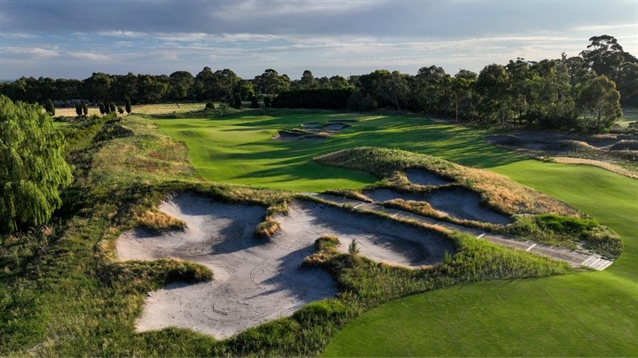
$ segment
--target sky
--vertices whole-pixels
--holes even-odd
[[[294,79],[300,78],[304,70],[311,70],[315,77],[340,75],[345,77],[368,73],[378,69],[398,70],[404,73],[416,74],[419,68],[436,65],[455,75],[461,68],[478,72],[485,66],[493,63],[504,64],[519,57],[529,60],[560,58],[562,52],[574,57],[587,47],[590,37],[606,34],[614,36],[627,52],[638,55],[638,1],[550,1],[495,1],[357,0],[324,1],[318,0],[171,0],[0,0],[0,79],[13,80],[23,76],[86,79],[94,72],[114,74],[170,74],[176,71],[188,71],[195,75],[206,66],[214,71],[228,68],[244,79],[251,79],[271,68]]]

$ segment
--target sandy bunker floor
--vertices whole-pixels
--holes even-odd
[[[498,224],[507,224],[512,221],[508,216],[494,211],[481,205],[481,200],[479,195],[471,191],[460,188],[445,188],[433,190],[426,194],[412,193],[402,193],[390,189],[382,188],[373,190],[363,193],[369,198],[376,202],[383,202],[395,199],[400,199],[408,201],[426,201],[436,210],[442,214],[447,215],[461,219],[473,220],[493,223]]]
[[[126,232],[117,240],[116,249],[120,260],[152,260],[160,258],[175,257],[204,264],[214,272],[215,278],[212,282],[190,285],[173,285],[149,294],[142,315],[136,324],[139,331],[160,329],[171,326],[189,328],[220,338],[227,338],[248,328],[276,318],[289,315],[307,303],[335,295],[337,290],[330,275],[319,269],[300,268],[303,259],[312,253],[315,239],[324,234],[333,234],[341,239],[340,250],[345,251],[352,239],[356,239],[362,255],[375,260],[410,266],[418,266],[441,262],[445,251],[454,252],[454,245],[434,232],[385,219],[309,202],[291,204],[288,215],[278,217],[282,230],[269,242],[253,238],[252,232],[265,213],[263,207],[217,203],[191,194],[180,194],[161,204],[159,209],[170,215],[185,221],[188,227],[185,231],[174,231],[157,235],[141,229]]]
[[[421,185],[442,185],[447,184],[452,182],[434,173],[421,169],[409,169],[405,171],[408,181],[414,184]]]

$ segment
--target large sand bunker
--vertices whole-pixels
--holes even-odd
[[[319,269],[300,267],[304,258],[312,253],[315,239],[324,234],[334,234],[342,240],[339,249],[345,251],[351,240],[356,239],[362,255],[376,260],[411,266],[433,264],[442,261],[445,250],[454,253],[454,245],[436,232],[369,215],[350,212],[344,209],[307,202],[291,204],[288,215],[281,215],[276,218],[281,224],[281,231],[269,241],[254,238],[252,232],[265,213],[262,207],[218,203],[190,194],[180,194],[161,204],[159,209],[187,223],[187,230],[156,234],[139,229],[126,232],[117,240],[116,249],[121,260],[150,260],[167,257],[175,257],[197,262],[207,266],[214,272],[215,281],[193,285],[176,284],[148,294],[142,315],[136,324],[139,331],[159,329],[171,326],[189,328],[220,338],[226,338],[264,322],[291,314],[306,303],[335,295],[337,290],[330,275]]]
[[[444,185],[452,182],[432,172],[422,169],[418,169],[408,169],[404,171],[409,182],[419,185],[433,185],[435,186],[440,185]]]
[[[425,194],[417,193],[406,193],[384,188],[373,190],[363,193],[369,198],[376,202],[383,202],[395,199],[401,199],[407,201],[424,201],[430,204],[436,210],[442,214],[461,219],[472,220],[500,224],[507,224],[512,221],[508,216],[494,211],[481,205],[481,199],[478,194],[466,189],[460,188],[443,188],[431,191]]]

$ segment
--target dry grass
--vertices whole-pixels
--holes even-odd
[[[154,230],[161,230],[182,229],[186,228],[186,223],[183,221],[172,217],[166,214],[156,210],[147,210],[143,212],[135,215],[135,219],[139,225]]]
[[[273,220],[266,220],[258,225],[255,229],[254,234],[259,237],[266,238],[270,238],[279,231],[280,227],[279,223]]]
[[[590,159],[567,157],[554,157],[549,160],[557,163],[568,164],[588,165],[597,167],[634,179],[638,179],[638,174],[621,166],[611,163],[603,161]]]
[[[77,117],[76,109],[74,107],[70,107],[68,108],[56,108],[54,118],[61,117],[73,117],[71,118]],[[88,107],[88,117],[92,116],[93,115],[101,116],[101,115],[99,111],[99,107],[95,106],[90,106],[92,107]],[[122,115],[126,117],[126,112]]]

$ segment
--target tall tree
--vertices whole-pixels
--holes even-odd
[[[599,132],[608,129],[616,120],[622,116],[622,112],[620,104],[620,94],[616,89],[615,83],[603,75],[601,75],[585,83],[580,90],[577,102],[577,107],[584,120],[584,125],[585,129],[591,132]]]
[[[488,124],[490,120],[497,119],[504,125],[510,117],[513,111],[513,102],[511,81],[505,68],[501,65],[496,64],[492,64],[485,67],[479,74],[476,85],[476,90],[479,96],[477,109]]]
[[[59,192],[60,188],[69,185],[72,179],[70,166],[65,162],[63,154],[64,139],[60,133],[54,129],[50,115],[42,112],[41,107],[20,102],[14,103],[7,97],[0,95],[0,163],[0,232],[9,232],[35,225],[41,225],[48,221],[53,213],[61,204]]]
[[[623,48],[613,36],[605,35],[594,36],[589,39],[591,43],[587,46],[587,50],[582,51],[581,55],[586,63],[599,75],[604,75],[615,82],[618,80],[621,66],[626,59]]]

